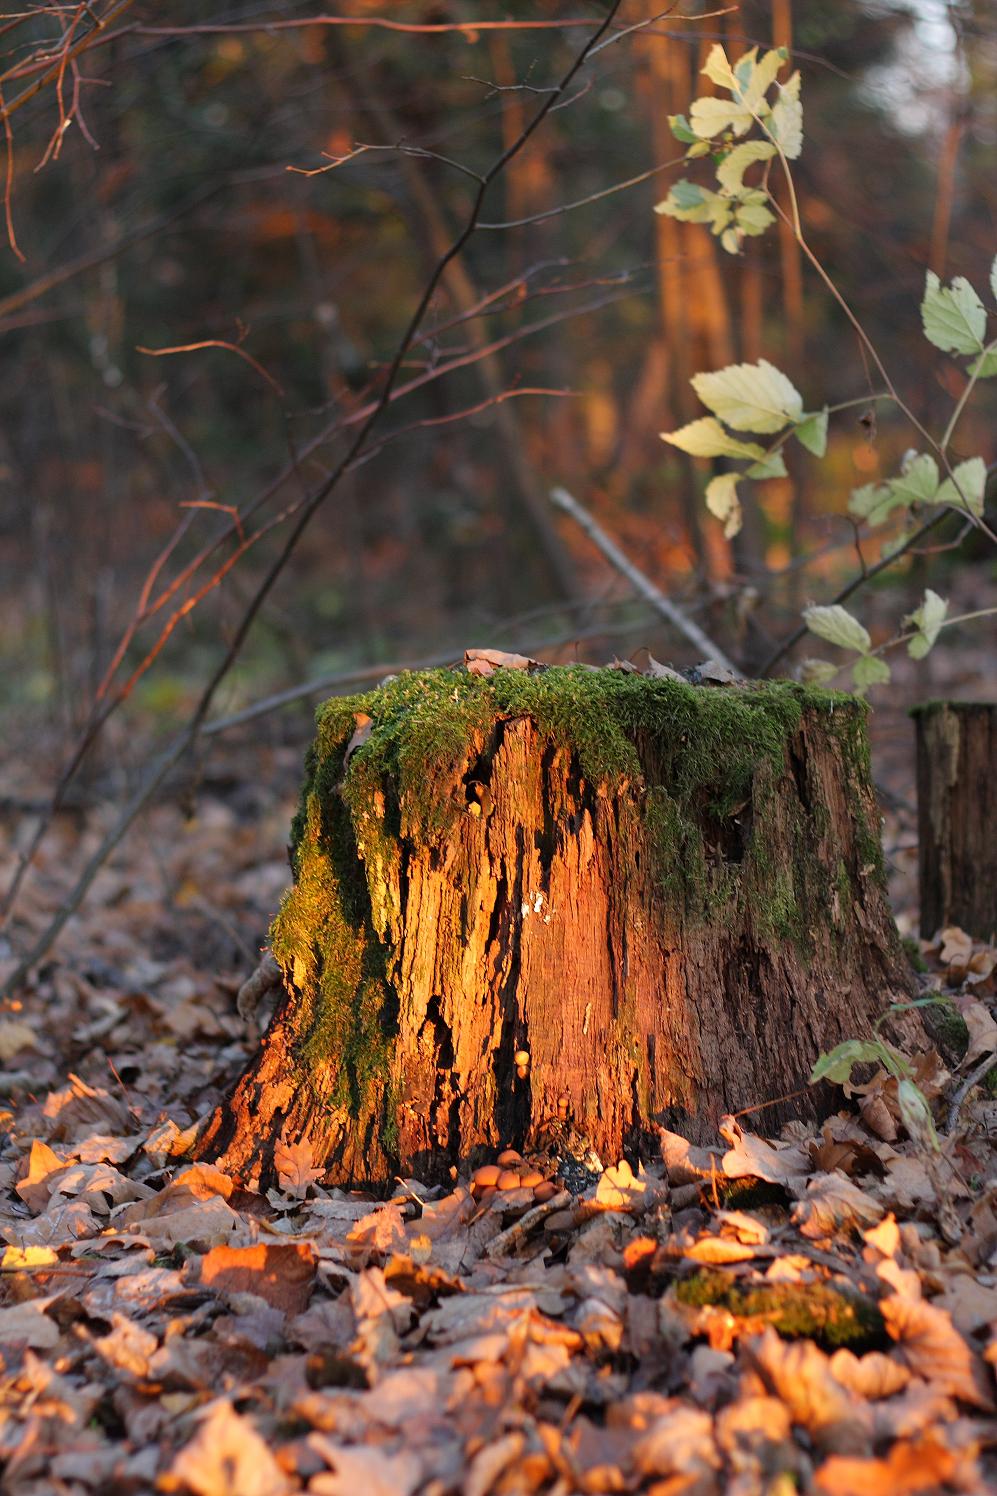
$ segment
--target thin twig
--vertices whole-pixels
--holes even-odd
[[[987,1053],[964,1079],[953,1096],[944,1129],[945,1134],[951,1134],[958,1124],[962,1105],[973,1088],[982,1081],[997,1062],[997,1054],[992,1050]]]
[[[564,487],[555,487],[551,492],[551,502],[571,517],[617,570],[628,579],[636,591],[666,620],[670,623],[707,658],[715,661],[736,674],[737,669],[716,643],[676,604],[663,594],[647,576],[635,566],[576,499]]]

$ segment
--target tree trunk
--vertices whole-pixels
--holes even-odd
[[[917,748],[920,920],[921,934],[928,939],[944,926],[957,925],[978,939],[991,939],[997,929],[997,705],[963,702],[933,702],[915,710]]]
[[[434,1182],[459,1163],[478,1164],[499,1146],[536,1144],[552,1118],[566,1119],[605,1162],[655,1148],[654,1121],[699,1140],[713,1137],[721,1114],[770,1102],[766,1125],[828,1105],[806,1082],[817,1055],[846,1037],[863,1037],[887,1003],[914,995],[886,900],[875,801],[870,785],[863,703],[785,683],[718,687],[582,667],[477,674],[461,670],[404,674],[368,695],[331,702],[322,710],[292,841],[295,880],[271,932],[287,991],[256,1058],[209,1124],[200,1152],[251,1183],[273,1178],[275,1147],[303,1141],[337,1184],[381,1185],[400,1172]]]

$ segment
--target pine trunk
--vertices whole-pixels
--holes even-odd
[[[529,1148],[552,1119],[566,1119],[604,1161],[656,1149],[655,1121],[696,1139],[713,1138],[720,1115],[770,1102],[765,1127],[828,1105],[806,1082],[817,1055],[846,1037],[863,1037],[888,1002],[912,997],[911,978],[887,904],[861,702],[784,683],[717,687],[601,670],[551,667],[533,672],[501,670],[486,680],[462,670],[403,675],[367,696],[331,702],[322,712],[293,839],[294,882],[271,932],[287,991],[256,1058],[208,1127],[200,1152],[252,1183],[273,1179],[275,1149],[303,1141],[337,1184],[380,1186],[399,1173],[433,1182],[505,1145]]]
[[[991,939],[997,931],[997,704],[960,702],[934,702],[916,710],[920,910],[921,934],[928,939],[945,926],[956,925],[981,940]]]

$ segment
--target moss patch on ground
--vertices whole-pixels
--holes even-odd
[[[718,1307],[739,1319],[759,1321],[772,1325],[785,1339],[814,1339],[828,1351],[846,1346],[857,1353],[884,1348],[889,1341],[881,1314],[873,1301],[826,1283],[802,1284],[793,1283],[757,1284],[735,1279],[717,1269],[702,1269],[677,1283],[674,1290],[677,1300],[688,1307]]]

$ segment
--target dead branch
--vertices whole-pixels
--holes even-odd
[[[550,494],[551,502],[573,519],[609,561],[631,584],[659,615],[672,625],[707,658],[715,661],[736,674],[737,669],[724,653],[694,621],[690,619],[680,607],[663,594],[645,574],[638,569],[575,498],[564,487],[555,487]]]

